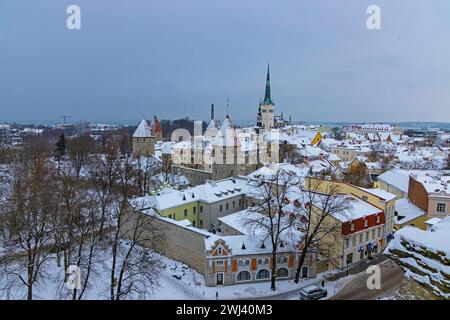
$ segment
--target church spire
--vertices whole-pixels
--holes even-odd
[[[265,95],[264,100],[264,104],[273,104],[271,97],[270,79],[270,67],[268,62],[267,75],[266,82]]]

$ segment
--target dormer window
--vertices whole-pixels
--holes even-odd
[[[364,221],[364,227],[367,228],[368,226],[368,221],[366,218]]]
[[[352,232],[355,231],[355,224],[353,223],[351,223],[351,230]]]
[[[378,225],[381,221],[381,219],[379,214],[376,219]]]
[[[217,266],[221,266],[224,265],[224,261],[222,260],[217,260],[216,263]]]

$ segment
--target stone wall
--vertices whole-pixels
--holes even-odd
[[[207,235],[199,230],[197,231],[195,228],[182,226],[181,224],[167,218],[156,217],[137,212],[130,206],[127,211],[127,214],[123,221],[125,221],[121,228],[123,238],[130,239],[131,235],[126,230],[132,230],[135,225],[138,218],[147,220],[149,219],[155,224],[155,228],[162,231],[163,238],[161,248],[152,248],[171,259],[182,262],[202,274],[205,274],[205,239]],[[152,244],[146,243],[150,249]],[[146,236],[144,233],[142,236]]]
[[[191,184],[192,187],[206,183],[207,180],[211,180],[212,178],[212,174],[211,172],[195,169],[182,166],[174,166],[174,171],[176,171],[183,175],[188,179]]]
[[[412,278],[441,298],[450,299],[450,274],[445,272],[444,269],[450,267],[450,260],[446,255],[446,253],[433,250],[423,246],[415,244],[402,237],[400,239],[396,239],[401,245],[392,246],[388,247],[388,252],[396,261],[399,265],[403,267]],[[432,263],[429,262],[431,259]]]

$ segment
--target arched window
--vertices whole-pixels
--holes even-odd
[[[256,276],[256,279],[266,279],[270,278],[270,272],[266,269],[263,269],[259,270]]]
[[[246,271],[243,271],[239,272],[239,273],[237,277],[237,281],[247,281],[251,280],[251,276],[250,272]]]
[[[277,277],[282,278],[286,278],[289,276],[289,272],[288,269],[284,268],[279,268],[277,271]]]

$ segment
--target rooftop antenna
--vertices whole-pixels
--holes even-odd
[[[64,126],[66,123],[66,119],[71,118],[73,117],[71,116],[65,115],[60,117],[64,119],[63,120]]]

